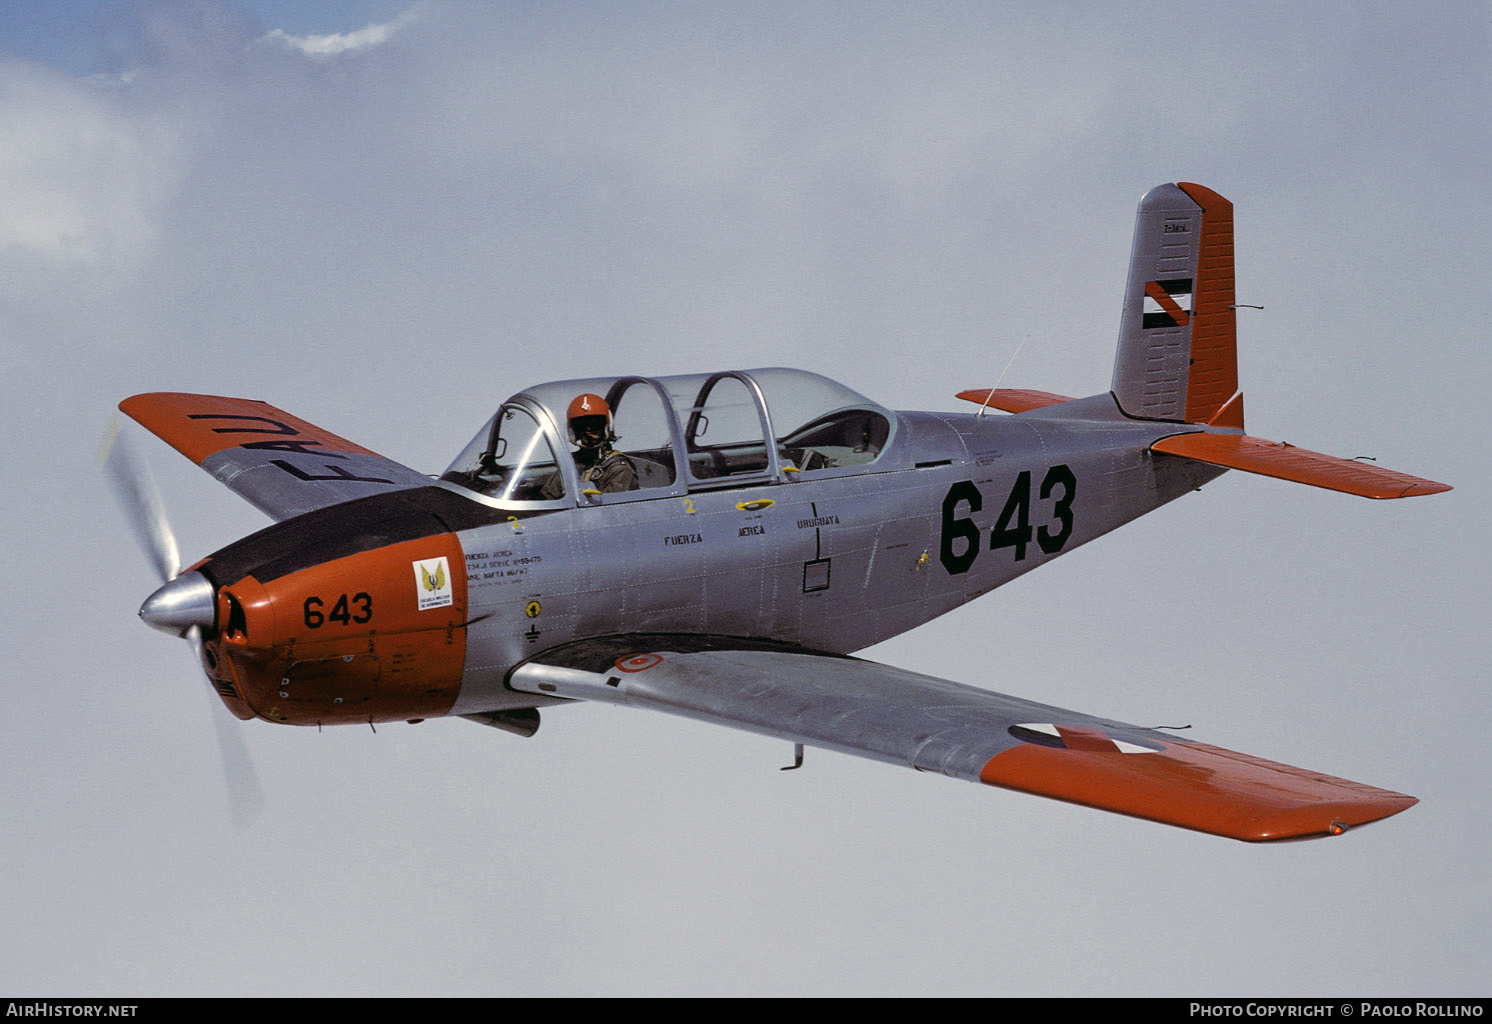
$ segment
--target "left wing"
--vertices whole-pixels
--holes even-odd
[[[1036,794],[1242,840],[1265,841],[1332,835],[1400,812],[1418,802],[1412,797],[1182,739],[1168,733],[1103,719],[849,657],[813,652],[785,644],[739,638],[678,635],[627,635],[578,641],[552,649],[512,670],[507,684],[526,693],[644,707],[958,778]]]
[[[134,396],[121,402],[119,408],[276,521],[292,518],[317,508],[385,491],[430,485],[430,478],[263,402],[245,399],[180,393],[153,393]]]

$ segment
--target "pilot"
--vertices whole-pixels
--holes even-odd
[[[583,489],[590,488],[606,494],[638,489],[639,484],[636,466],[631,457],[610,447],[616,437],[612,428],[612,418],[608,403],[599,395],[587,393],[578,396],[570,403],[567,413],[569,439],[576,447],[574,458]],[[542,494],[547,500],[563,496],[563,484],[557,471],[545,483]]]

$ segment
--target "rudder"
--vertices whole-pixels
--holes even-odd
[[[1158,186],[1144,195],[1139,206],[1112,386],[1112,392],[1125,414],[1137,418],[1196,423],[1215,423],[1242,428],[1241,402],[1233,403],[1237,392],[1233,227],[1232,203],[1204,186],[1186,182]]]

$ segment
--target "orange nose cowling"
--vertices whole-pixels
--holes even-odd
[[[300,725],[361,724],[437,717],[450,711],[459,690],[465,655],[467,592],[462,553],[454,535],[442,534],[363,552],[315,565],[263,583],[249,575],[222,588],[221,627],[210,649],[224,702],[239,716]]]

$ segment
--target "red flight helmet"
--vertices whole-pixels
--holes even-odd
[[[592,393],[584,393],[574,397],[567,410],[567,426],[569,439],[572,444],[579,444],[575,425],[577,420],[596,418],[604,419],[606,440],[610,441],[615,439],[612,427],[612,417],[609,405],[602,396]]]

